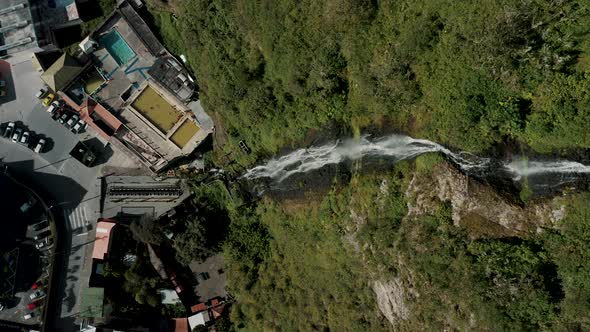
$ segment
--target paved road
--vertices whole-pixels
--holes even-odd
[[[89,259],[92,249],[92,243],[96,221],[99,216],[100,190],[98,177],[102,175],[102,168],[119,162],[119,166],[133,167],[126,158],[118,156],[109,160],[103,160],[101,165],[88,168],[68,155],[78,140],[92,139],[99,148],[103,143],[89,133],[74,134],[52,119],[34,96],[35,92],[43,85],[38,73],[33,69],[29,53],[10,59],[8,63],[0,61],[0,71],[9,86],[15,88],[8,90],[8,100],[0,105],[0,123],[16,121],[18,126],[23,126],[37,134],[48,138],[48,152],[40,155],[35,153],[27,147],[13,143],[6,139],[0,138],[0,160],[9,167],[10,172],[33,183],[37,189],[49,196],[54,214],[60,217],[60,227],[66,231],[62,236],[64,249],[61,254],[66,256],[63,271],[56,271],[63,282],[55,293],[61,300],[58,310],[60,318],[56,321],[56,329],[60,331],[71,331],[79,329],[73,324],[77,317],[80,300],[80,287],[87,284],[91,266]],[[106,148],[104,154],[112,155],[113,151]]]

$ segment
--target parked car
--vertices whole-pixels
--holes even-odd
[[[75,114],[70,117],[71,118],[67,121],[66,126],[66,127],[70,128],[78,122],[79,116],[76,114]]]
[[[2,80],[0,80],[0,87],[5,87],[6,85],[6,81]]]
[[[53,100],[55,96],[53,93],[48,93],[43,100],[42,103],[43,106],[48,107]]]
[[[8,137],[7,138],[11,137],[11,136],[13,132],[15,127],[15,123],[14,122],[10,122],[7,126],[7,127],[4,133],[4,137]]]
[[[43,88],[41,88],[35,95],[36,98],[40,99],[44,97],[45,97],[45,96],[47,92],[47,90]]]
[[[0,311],[1,311],[5,308],[3,304],[1,302],[0,304]]]
[[[23,130],[22,128],[16,128],[12,137],[12,142],[18,142],[22,134]]]
[[[44,220],[42,221],[32,225],[33,230],[35,231],[39,231],[43,229],[48,227],[49,225],[48,221],[46,220]]]
[[[0,89],[0,97],[2,97],[6,96],[6,91],[4,89]]]
[[[19,142],[24,145],[28,145],[30,136],[30,132],[29,131],[25,131],[22,135]]]
[[[52,240],[49,238],[44,238],[44,239],[40,241],[35,244],[35,248],[39,250],[44,249],[45,249],[49,248],[52,243]]]
[[[45,145],[46,144],[46,140],[42,138],[37,142],[37,144],[34,149],[34,152],[38,153],[42,153]]]
[[[41,232],[34,236],[34,240],[37,241],[39,241],[46,238],[51,235],[51,232],[48,230],[46,231]]]
[[[49,107],[48,107],[46,111],[51,114],[52,114],[60,107],[59,102],[55,101],[53,101]]]
[[[54,113],[53,112],[51,116],[53,120],[57,121],[63,113],[63,108],[61,108],[57,109]]]
[[[37,290],[30,294],[30,300],[34,300],[39,299],[45,297],[46,294],[41,290]]]
[[[25,314],[23,317],[24,321],[25,320],[31,319],[34,315],[34,314],[32,311],[31,313]]]
[[[59,117],[58,122],[62,124],[63,124],[68,120],[69,116],[69,114],[65,112]]]

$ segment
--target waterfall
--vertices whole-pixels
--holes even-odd
[[[285,155],[271,159],[264,164],[252,168],[246,171],[242,178],[249,180],[268,178],[277,184],[296,174],[320,169],[326,165],[337,164],[347,161],[353,161],[369,157],[386,157],[394,163],[402,160],[414,158],[422,154],[433,152],[438,152],[443,154],[467,174],[483,174],[491,172],[496,172],[506,174],[514,181],[519,181],[524,177],[552,174],[590,174],[590,166],[576,162],[563,160],[545,161],[529,160],[520,158],[505,162],[478,156],[465,152],[454,152],[437,143],[427,140],[414,138],[402,135],[395,134],[371,140],[367,135],[357,139],[346,139],[323,145],[299,149]]]

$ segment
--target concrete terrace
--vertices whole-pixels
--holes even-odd
[[[107,85],[97,93],[94,96],[97,100],[106,104],[113,110],[117,111],[124,107],[125,101],[121,98],[121,94],[128,89],[135,89],[148,78],[147,73],[148,69],[153,65],[156,59],[150,52],[137,35],[133,29],[121,14],[115,12],[100,29],[93,34],[95,40],[99,40],[101,36],[115,29],[135,53],[135,56],[127,63],[119,65],[112,55],[108,53],[107,48],[99,48],[91,54],[96,67],[100,70],[108,81]]]

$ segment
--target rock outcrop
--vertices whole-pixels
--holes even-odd
[[[437,164],[429,173],[415,173],[406,191],[406,196],[408,200],[408,217],[434,213],[442,200],[452,206],[452,218],[455,225],[466,227],[471,237],[492,237],[517,236],[533,231],[540,231],[544,228],[551,227],[563,219],[565,212],[564,206],[559,204],[554,200],[533,203],[523,206],[517,204],[501,196],[491,187],[471,179],[446,163]]]

